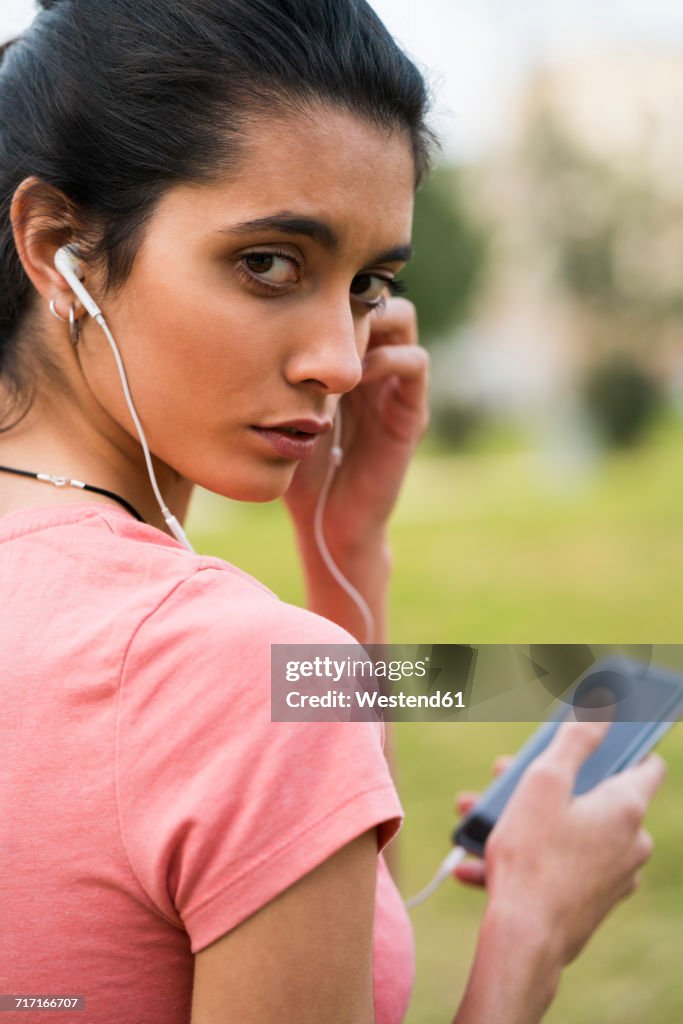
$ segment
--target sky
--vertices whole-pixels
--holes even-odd
[[[494,141],[510,95],[531,66],[539,62],[566,59],[578,53],[616,45],[676,47],[683,55],[683,0],[418,0],[369,0],[397,39],[427,74],[434,93],[434,121],[449,156],[466,161],[476,159]],[[0,0],[0,41],[18,34],[30,23],[35,11],[34,0]]]

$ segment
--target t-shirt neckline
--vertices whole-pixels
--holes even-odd
[[[106,517],[113,515],[125,519],[130,526],[159,534],[168,541],[183,546],[176,540],[155,526],[139,521],[123,507],[92,501],[57,503],[46,505],[26,506],[0,516],[0,540],[5,540],[41,529],[59,525],[67,525],[98,516]]]
[[[90,501],[62,503],[58,502],[42,505],[25,506],[0,516],[0,524],[10,520],[14,520],[20,517],[42,514],[52,517],[57,517],[62,514],[74,513],[80,515],[96,511],[117,512],[133,519],[135,518],[122,507],[89,500]]]

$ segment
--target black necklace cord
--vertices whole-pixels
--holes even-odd
[[[106,489],[91,485],[64,477],[59,477],[27,471],[5,466],[0,466],[0,471],[12,473],[52,483],[55,487],[72,486],[91,491],[108,497],[118,502],[124,507],[139,521],[146,524],[146,522],[130,503],[118,495]]]

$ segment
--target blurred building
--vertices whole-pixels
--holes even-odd
[[[493,230],[491,272],[474,325],[441,355],[446,380],[466,398],[504,411],[534,415],[557,406],[586,367],[614,351],[622,351],[661,380],[683,388],[683,202],[683,52],[637,49],[588,54],[562,65],[539,68],[509,100],[504,136],[485,161],[470,172],[469,195]]]

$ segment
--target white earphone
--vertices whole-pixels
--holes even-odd
[[[115,340],[99,307],[82,282],[78,250],[71,246],[63,246],[56,253],[54,259],[55,266],[89,314],[99,325],[104,332],[112,349],[128,406],[142,446],[151,484],[164,519],[174,536],[190,551],[194,553],[194,549],[187,538],[181,525],[164,503],[156,480],[148,446],[142,427],[134,407],[121,357]],[[317,546],[329,571],[357,605],[363,617],[366,629],[366,644],[373,643],[374,621],[368,605],[358,591],[342,574],[332,559],[324,539],[322,524],[323,510],[334,474],[343,457],[341,445],[341,411],[338,407],[334,425],[333,442],[330,450],[328,472],[319,496],[314,517],[314,534]]]
[[[166,506],[160,493],[154,472],[146,439],[132,401],[125,372],[117,345],[101,311],[92,297],[82,283],[80,276],[80,265],[77,252],[68,246],[64,246],[57,251],[54,258],[55,267],[65,279],[88,312],[104,331],[112,348],[123,387],[125,397],[142,446],[151,483],[164,519],[175,537],[190,551],[194,551],[179,522]]]

